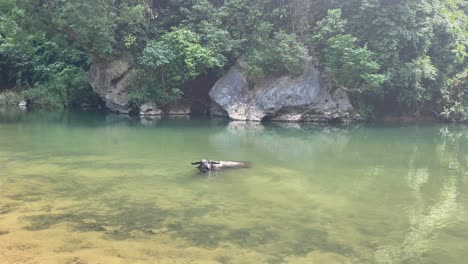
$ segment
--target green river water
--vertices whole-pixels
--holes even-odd
[[[1,112],[0,117],[0,263],[62,263],[66,264],[123,263],[369,263],[465,264],[468,258],[468,127],[460,125],[431,124],[409,125],[394,124],[324,125],[270,124],[231,122],[221,119],[183,118],[150,120],[92,113],[49,113]],[[209,176],[200,174],[189,163],[203,158],[219,160],[243,160],[253,162],[252,168],[220,171]]]

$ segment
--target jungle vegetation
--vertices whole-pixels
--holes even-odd
[[[0,88],[21,91],[36,107],[69,107],[93,103],[97,100],[88,83],[86,72],[95,59],[131,58],[134,63],[131,81],[132,97],[135,103],[150,99],[162,104],[177,99],[183,94],[184,83],[211,72],[220,74],[234,64],[237,59],[244,57],[248,63],[248,76],[255,79],[288,73],[299,74],[309,56],[322,70],[331,88],[340,87],[350,92],[354,104],[363,115],[370,118],[384,114],[415,115],[430,114],[446,120],[459,120],[464,118],[468,110],[467,65],[467,16],[468,6],[466,0],[184,0],[1,0],[0,5]]]

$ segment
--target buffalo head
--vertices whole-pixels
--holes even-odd
[[[221,163],[217,161],[206,160],[204,159],[198,162],[193,162],[190,164],[194,165],[198,165],[197,167],[200,171],[204,173],[209,171],[216,170],[216,165]]]

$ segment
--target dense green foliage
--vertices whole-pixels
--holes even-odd
[[[307,57],[307,49],[298,41],[296,36],[282,31],[275,32],[271,38],[269,32],[271,31],[267,25],[263,25],[265,29],[253,38],[255,42],[253,46],[247,53],[247,62],[249,66],[248,73],[253,79],[260,79],[270,74],[280,75],[285,73],[300,74],[303,70],[305,65],[305,61]],[[258,28],[262,29],[262,25]]]
[[[397,102],[398,110],[413,113],[418,113],[423,110],[430,111],[438,114],[455,102],[453,98],[444,102],[441,99],[443,92],[454,88],[450,83],[455,77],[467,67],[465,59],[467,42],[467,34],[466,29],[467,21],[466,14],[461,10],[466,9],[466,4],[462,1],[412,1],[402,1],[396,5],[385,5],[375,1],[369,1],[369,5],[363,6],[361,16],[365,14],[380,18],[372,20],[360,18],[355,18],[354,27],[359,36],[367,41],[369,46],[378,56],[378,60],[382,62],[382,72],[388,76],[388,80],[381,88],[387,100],[393,100]],[[447,113],[446,118],[452,118],[459,113]]]
[[[222,62],[212,55],[215,53],[210,49],[201,45],[199,38],[196,34],[186,29],[181,29],[173,28],[171,31],[165,34],[158,40],[150,41],[143,50],[139,59],[139,63],[142,69],[135,69],[131,75],[131,80],[132,96],[137,103],[143,103],[151,98],[159,103],[166,103],[171,100],[177,99],[182,92],[180,89],[186,81],[190,80],[204,73],[210,68],[222,66]]]
[[[356,106],[370,116],[385,114],[406,115],[434,115],[447,120],[460,120],[466,116],[468,99],[466,54],[467,50],[467,1],[463,0],[232,0],[92,0],[69,1],[48,0],[2,0],[0,6],[0,87],[16,86],[27,90],[24,94],[36,105],[50,107],[80,105],[94,100],[89,86],[86,81],[86,72],[94,59],[126,57],[134,58],[130,81],[132,97],[137,104],[150,99],[162,104],[181,97],[185,83],[209,72],[222,72],[243,55],[248,63],[248,75],[254,80],[287,73],[300,74],[309,58],[323,70],[331,89],[340,87],[349,91]]]
[[[60,108],[86,104],[95,104],[97,100],[87,81],[86,72],[90,62],[88,54],[82,50],[78,49],[65,38],[59,34],[54,34],[50,28],[40,22],[45,18],[41,16],[33,17],[26,15],[33,8],[38,8],[31,3],[33,2],[23,1],[6,0],[0,3],[0,85],[5,86],[15,85],[26,90],[23,95],[36,106],[47,108]]]
[[[312,36],[311,40],[316,49],[321,51],[318,55],[326,75],[330,81],[336,85],[362,90],[373,89],[381,86],[386,79],[385,75],[378,73],[381,66],[374,58],[375,54],[367,48],[367,44],[360,48],[357,44],[358,39],[351,35],[345,33],[345,27],[347,22],[341,18],[341,9],[332,9],[328,11],[327,17],[317,23],[314,34]]]

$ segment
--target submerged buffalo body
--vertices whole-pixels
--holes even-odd
[[[248,162],[240,161],[220,161],[204,160],[200,160],[202,161],[190,163],[193,165],[198,165],[197,168],[203,173],[211,171],[216,171],[221,169],[230,168],[246,168],[251,166],[252,165]]]

